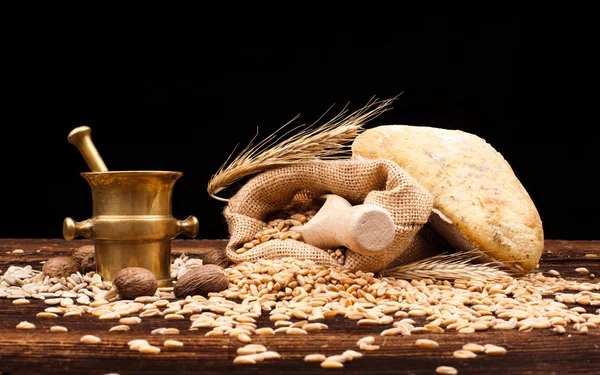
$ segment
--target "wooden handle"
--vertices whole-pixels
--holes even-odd
[[[351,250],[364,255],[374,255],[388,247],[393,242],[395,231],[395,225],[391,216],[384,208],[371,204],[363,204],[352,206],[345,198],[332,194],[322,196],[326,199],[324,204],[311,220],[301,226],[295,226],[290,229],[301,233],[304,242],[323,249],[335,249],[344,246]]]

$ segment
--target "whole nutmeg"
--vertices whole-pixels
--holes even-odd
[[[80,270],[80,266],[78,262],[73,257],[69,256],[56,256],[48,259],[44,264],[42,268],[42,272],[46,275],[50,277],[67,277],[72,274],[76,273]]]
[[[212,292],[219,292],[227,289],[229,282],[229,278],[223,267],[213,264],[206,264],[189,270],[179,277],[174,286],[174,293],[177,298],[183,298],[187,296],[199,295],[206,296]]]
[[[126,267],[117,272],[113,279],[113,285],[119,295],[122,299],[134,299],[141,296],[150,296],[154,295],[158,287],[158,282],[156,277],[150,270],[140,267]]]
[[[78,248],[74,251],[73,256],[80,264],[80,269],[82,273],[87,273],[92,271],[96,271],[95,250],[95,245],[85,245]]]

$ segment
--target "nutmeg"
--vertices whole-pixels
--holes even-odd
[[[183,298],[187,296],[198,295],[206,296],[212,292],[219,292],[227,289],[229,282],[229,278],[224,268],[214,264],[206,264],[189,270],[179,277],[174,286],[174,293],[177,298]]]
[[[95,250],[95,245],[85,245],[78,248],[74,251],[73,256],[80,264],[80,269],[82,273],[87,273],[92,271],[96,271]]]
[[[67,277],[79,271],[80,267],[79,263],[71,256],[56,256],[48,259],[44,264],[42,268],[42,272],[46,275],[50,277]]]
[[[140,267],[126,267],[117,272],[113,279],[113,285],[119,295],[122,299],[134,299],[141,296],[150,296],[154,295],[158,287],[158,282],[156,277],[150,270]]]

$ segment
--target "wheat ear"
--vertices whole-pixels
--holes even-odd
[[[296,120],[297,116],[256,145],[252,144],[257,135],[249,143],[231,163],[228,162],[233,152],[215,174],[211,176],[207,189],[208,193],[212,198],[222,201],[229,201],[215,195],[243,177],[261,172],[267,169],[287,165],[326,159],[340,159],[349,155],[351,151],[350,144],[363,129],[367,122],[386,111],[395,98],[383,100],[371,99],[365,106],[354,112],[348,114],[347,106],[339,113],[322,125],[315,125],[331,108],[316,122],[308,126],[306,124],[297,126],[280,135],[281,130]]]
[[[442,280],[450,280],[463,279],[483,281],[497,280],[510,275],[502,270],[500,265],[491,262],[485,263],[472,263],[480,256],[472,251],[460,251],[455,253],[446,253],[433,256],[416,262],[387,269],[381,272],[382,276],[398,278],[399,279],[419,279],[428,278]]]

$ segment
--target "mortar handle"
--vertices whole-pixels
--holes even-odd
[[[72,130],[67,137],[68,142],[77,147],[92,172],[106,172],[108,169],[97,150],[91,139],[91,129],[87,126],[81,126]]]
[[[198,233],[199,227],[199,223],[198,219],[194,216],[190,215],[184,220],[177,220],[177,234],[183,233],[190,238],[195,238]]]
[[[375,255],[390,246],[394,239],[395,233],[395,225],[389,212],[379,206],[371,204],[361,204],[353,206],[343,197],[332,194],[327,194],[322,197],[326,199],[323,205],[310,221],[303,225],[290,228],[290,230],[300,232],[304,242],[322,249],[334,249],[344,246],[351,250],[364,255]]]
[[[77,237],[83,237],[91,239],[93,232],[93,226],[90,220],[85,220],[81,222],[77,222],[68,216],[63,222],[63,236],[66,240],[70,241]]]

